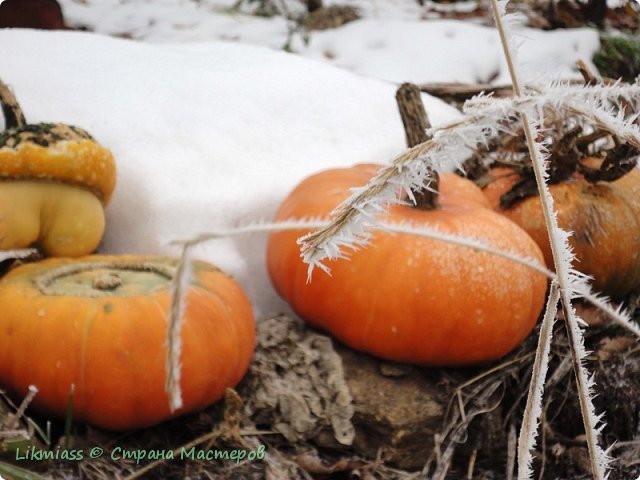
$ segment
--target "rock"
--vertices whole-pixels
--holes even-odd
[[[405,373],[400,376],[387,376],[381,372],[389,370],[389,363],[351,350],[342,346],[335,346],[342,359],[345,378],[353,399],[354,415],[352,420],[356,432],[354,446],[357,452],[371,458],[376,458],[379,452],[385,463],[409,470],[421,469],[425,464],[434,447],[434,435],[442,428],[443,418],[451,393],[444,386],[427,377],[416,368],[400,364],[395,367]]]
[[[415,367],[383,361],[350,349],[288,317],[282,316],[260,322],[258,326],[258,346],[254,363],[240,393],[246,400],[246,412],[255,424],[269,427],[283,435],[289,442],[298,443],[311,442],[321,447],[339,450],[349,449],[366,458],[374,459],[380,454],[386,464],[413,470],[422,468],[433,449],[434,435],[442,426],[443,416],[450,397],[450,389],[427,376]]]

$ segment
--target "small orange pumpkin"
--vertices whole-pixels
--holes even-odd
[[[5,117],[5,131],[0,132],[0,249],[14,249],[36,246],[49,256],[80,256],[89,254],[96,249],[104,233],[105,225],[104,209],[108,203],[115,187],[116,175],[115,163],[111,152],[95,141],[89,133],[77,127],[58,123],[27,124],[19,104],[7,86],[0,81],[0,99]]]
[[[367,248],[354,253],[349,260],[329,262],[331,277],[318,272],[307,284],[307,265],[301,260],[297,240],[305,231],[273,233],[268,240],[267,254],[268,270],[275,288],[300,316],[312,325],[326,330],[353,348],[387,359],[425,365],[466,365],[494,360],[506,354],[522,341],[533,328],[544,303],[547,281],[543,275],[509,260],[448,243],[414,236],[376,232]],[[541,251],[527,234],[516,225],[491,210],[480,189],[471,182],[451,174],[443,174],[440,179],[439,207],[430,211],[403,205],[392,206],[384,221],[407,222],[439,229],[444,232],[477,238],[492,246],[542,261]],[[284,200],[276,215],[277,220],[325,216],[350,195],[349,188],[365,184],[381,166],[366,164],[349,168],[324,171],[306,179]]]
[[[569,240],[577,261],[574,266],[580,271],[594,278],[593,288],[616,298],[622,297],[640,285],[640,196],[640,170],[634,168],[628,173],[613,182],[601,181],[592,184],[576,173],[569,179],[549,187],[558,216],[559,227],[574,233]],[[542,250],[547,265],[553,269],[553,259],[539,196],[532,196],[519,201],[507,208],[500,207],[501,196],[507,192],[521,179],[513,169],[498,166],[489,172],[493,179],[483,189],[493,208],[522,227],[536,242]],[[601,159],[582,159],[583,163],[597,165],[601,164]]]
[[[163,257],[113,256],[91,256],[78,259],[50,259],[17,267],[0,280],[0,385],[22,398],[32,383],[39,389],[32,406],[46,414],[64,417],[72,385],[76,388],[73,398],[73,418],[110,430],[123,430],[149,426],[179,414],[203,408],[222,398],[226,388],[235,386],[245,374],[252,356],[255,342],[254,320],[251,305],[240,288],[227,274],[204,262],[194,262],[193,274],[186,299],[186,309],[182,327],[181,382],[184,405],[178,412],[170,413],[168,396],[164,389],[167,324],[170,295],[168,287],[178,260]]]

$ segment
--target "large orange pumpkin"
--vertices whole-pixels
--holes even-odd
[[[162,257],[112,256],[94,256],[77,259],[51,259],[17,267],[0,280],[0,383],[21,399],[32,384],[39,389],[32,406],[47,414],[64,417],[73,384],[73,417],[110,430],[122,430],[148,426],[182,413],[200,409],[222,398],[226,388],[236,385],[246,372],[253,353],[255,338],[252,308],[239,286],[226,274],[205,262],[194,262],[193,278],[188,289],[185,314],[182,327],[181,379],[184,407],[175,413],[170,413],[168,396],[164,389],[167,321],[170,298],[168,287],[177,265],[177,260]]]
[[[494,360],[506,354],[522,341],[532,329],[544,303],[547,281],[543,275],[509,260],[448,243],[404,234],[375,233],[370,246],[354,253],[350,259],[330,262],[331,276],[318,272],[307,284],[307,265],[301,260],[297,240],[305,231],[272,233],[267,246],[268,270],[275,288],[300,316],[312,325],[325,330],[352,347],[387,359],[425,365],[464,365]],[[492,246],[542,261],[541,252],[528,235],[515,224],[492,211],[480,190],[470,181],[445,173],[440,180],[439,208],[426,210],[404,205],[393,206],[385,220],[391,222],[408,222],[440,229],[444,232],[477,238]],[[381,166],[366,164],[344,169],[327,170],[308,178],[296,187],[278,209],[276,220],[326,216],[350,194],[349,188],[365,184]]]
[[[559,227],[574,233],[569,240],[577,261],[573,267],[594,278],[593,288],[619,299],[640,285],[640,170],[635,168],[614,182],[601,181],[591,184],[578,174],[574,174],[570,179],[549,187],[558,216]],[[511,168],[500,167],[490,170],[494,179],[483,190],[493,208],[525,229],[541,248],[547,265],[553,269],[553,259],[539,196],[528,197],[507,208],[500,207],[500,197],[509,191],[520,178]],[[599,164],[599,159],[585,159],[582,163]]]

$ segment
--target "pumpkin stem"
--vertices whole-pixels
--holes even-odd
[[[398,89],[396,93],[396,99],[401,118],[404,126],[407,145],[410,148],[430,140],[429,136],[426,132],[431,126],[421,98],[421,93],[419,87],[410,83],[404,83]],[[437,172],[431,169],[429,189],[424,189],[420,191],[412,191],[415,201],[415,207],[420,209],[429,210],[434,209],[438,207],[438,191],[439,177]]]
[[[115,273],[110,272],[94,277],[92,281],[92,288],[99,290],[113,290],[122,285],[122,280],[120,276]]]
[[[0,79],[0,103],[2,106],[2,110],[5,120],[5,131],[11,128],[22,127],[26,126],[26,120],[23,112],[15,96],[8,86]]]
[[[576,63],[576,67],[582,76],[584,80],[585,86],[590,86],[599,84],[601,81],[591,70],[586,63],[582,60],[578,60]]]

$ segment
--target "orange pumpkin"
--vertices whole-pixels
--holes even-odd
[[[325,330],[352,347],[387,359],[425,365],[464,365],[494,360],[506,354],[522,341],[532,329],[544,303],[547,281],[543,275],[509,260],[448,243],[410,235],[375,232],[370,246],[354,253],[350,259],[330,262],[331,277],[318,272],[307,284],[307,265],[302,262],[296,241],[305,231],[275,233],[270,236],[267,249],[268,270],[275,288],[300,316],[312,325]],[[439,229],[444,232],[477,238],[494,247],[543,261],[539,248],[518,226],[492,211],[480,190],[469,181],[450,174],[443,174],[440,180],[439,208],[426,210],[404,205],[392,206],[384,221],[407,222]],[[379,166],[369,164],[322,172],[306,179],[284,200],[276,215],[277,220],[319,216],[326,217],[338,204],[349,196],[349,188],[364,184],[378,171]]]
[[[573,233],[569,240],[577,261],[574,266],[580,271],[594,277],[593,288],[619,299],[640,285],[640,186],[640,171],[636,168],[613,182],[588,183],[582,176],[575,174],[567,181],[549,186],[558,215],[558,223],[560,227]],[[493,208],[522,227],[536,242],[542,250],[547,265],[553,269],[553,260],[540,200],[537,196],[529,197],[508,208],[501,208],[500,197],[510,190],[520,178],[512,169],[501,167],[490,170],[494,179],[483,190]],[[583,159],[583,163],[599,164]]]
[[[247,370],[255,344],[254,322],[251,305],[238,285],[222,271],[204,262],[194,262],[193,277],[186,298],[186,309],[182,327],[181,380],[184,407],[172,414],[169,409],[169,399],[164,389],[167,322],[170,295],[168,287],[178,260],[160,257],[114,256],[92,256],[78,259],[50,259],[17,267],[0,280],[0,385],[22,398],[32,383],[39,389],[32,406],[47,414],[64,418],[72,385],[76,388],[73,398],[74,418],[111,430],[123,430],[148,426],[185,412],[200,409],[222,398],[226,388],[236,385]]]

